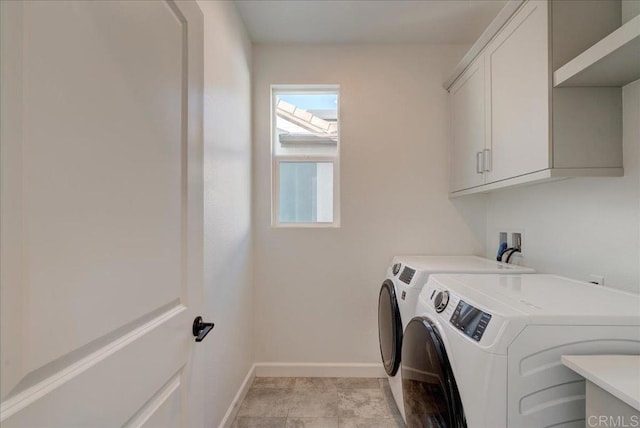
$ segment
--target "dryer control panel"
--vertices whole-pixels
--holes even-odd
[[[452,324],[466,335],[476,341],[480,341],[491,319],[491,314],[482,311],[467,303],[462,300],[460,300],[450,319],[451,324]]]

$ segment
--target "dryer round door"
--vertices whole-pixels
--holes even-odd
[[[403,365],[402,370],[402,385],[407,427],[412,428],[440,427],[457,428],[466,428],[466,422],[460,397],[444,344],[435,325],[427,317],[416,317],[411,320],[404,333],[402,352]]]
[[[382,283],[379,295],[378,316],[380,350],[385,370],[389,376],[393,376],[397,373],[400,363],[401,355],[402,333],[402,324],[394,285],[392,281],[388,279]]]

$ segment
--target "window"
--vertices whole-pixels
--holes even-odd
[[[336,85],[288,86],[272,86],[272,225],[276,227],[315,227],[322,226],[339,227],[339,87]]]

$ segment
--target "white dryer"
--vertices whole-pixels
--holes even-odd
[[[417,301],[421,290],[431,274],[438,273],[499,273],[503,274],[534,273],[533,269],[520,266],[502,263],[474,256],[399,256],[394,258],[387,272],[387,276],[380,289],[378,311],[379,333],[380,350],[385,370],[388,376],[394,398],[403,417],[404,415],[400,366],[403,331],[414,315]]]
[[[584,379],[561,364],[561,354],[640,354],[640,296],[604,287],[551,275],[433,275],[421,292],[414,317],[405,330],[402,354],[402,370],[404,406],[408,428],[417,428],[437,426],[477,428],[585,427]]]

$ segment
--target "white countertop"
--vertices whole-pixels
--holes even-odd
[[[640,355],[563,355],[561,359],[563,364],[606,391],[627,404],[640,411]]]

